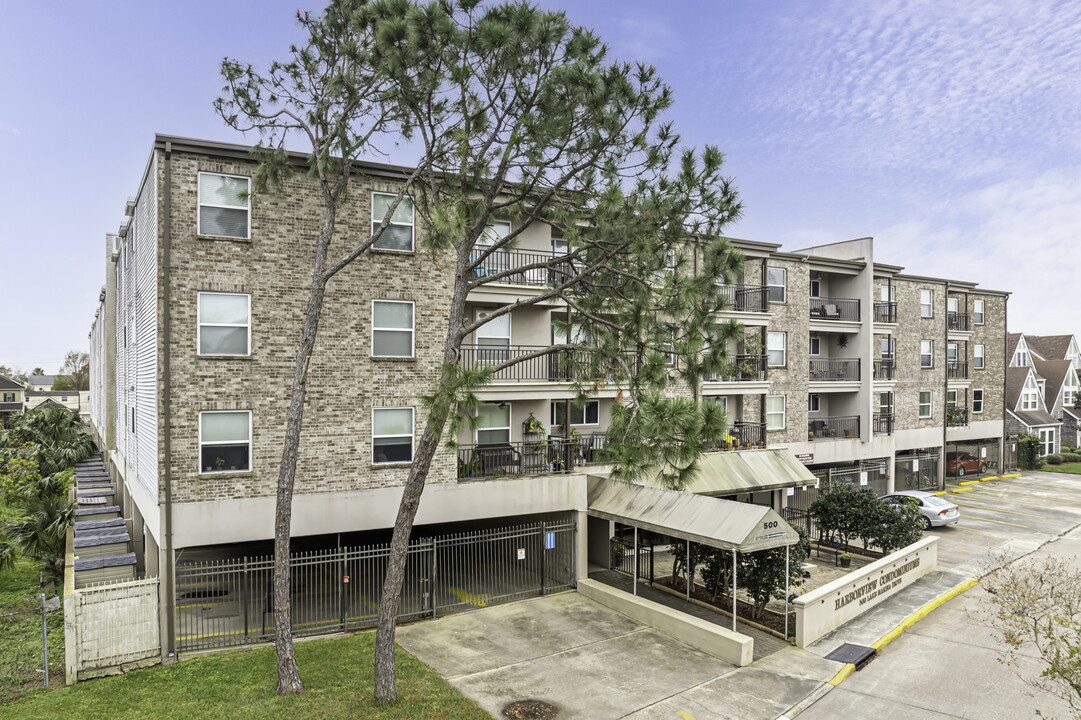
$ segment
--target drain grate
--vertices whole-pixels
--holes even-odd
[[[856,665],[856,670],[860,670],[868,663],[875,658],[877,652],[874,648],[848,643],[844,643],[826,656],[826,659],[832,660],[843,663],[850,663]]]
[[[548,702],[534,699],[514,701],[503,708],[503,715],[512,720],[550,720],[558,716],[558,707]]]

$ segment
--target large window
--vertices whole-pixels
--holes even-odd
[[[1063,407],[1072,408],[1077,397],[1080,386],[1075,370],[1069,369],[1063,383]]]
[[[947,361],[951,363],[957,363],[959,355],[958,354],[958,345],[955,343],[947,343]]]
[[[489,444],[508,443],[510,439],[510,405],[506,403],[495,404],[487,403],[479,405],[477,414],[476,439],[477,444]]]
[[[921,419],[927,419],[932,417],[933,407],[933,391],[920,391],[919,394],[918,417]]]
[[[880,341],[880,355],[882,359],[895,359],[896,349],[896,338],[882,338]]]
[[[374,408],[372,419],[372,464],[407,463],[413,460],[414,427],[414,407],[402,407],[400,408]]]
[[[984,389],[973,389],[972,400],[972,413],[977,414],[983,412],[984,398]]]
[[[1055,445],[1055,430],[1051,428],[1039,429],[1039,437],[1041,448],[1041,454],[1045,456],[1054,453]]]
[[[933,368],[933,341],[929,340],[920,340],[920,368]]]
[[[586,401],[582,407],[577,407],[572,399],[570,403],[570,426],[599,425],[599,400]],[[551,406],[551,427],[554,433],[565,424],[565,409],[568,401],[552,401]]]
[[[373,300],[372,323],[372,357],[400,357],[409,358],[414,356],[414,302],[408,301]]]
[[[1030,376],[1026,382],[1021,395],[1021,407],[1022,411],[1033,411],[1039,409],[1039,393],[1036,385]]]
[[[973,300],[973,320],[974,324],[981,325],[985,322],[985,300]]]
[[[777,268],[769,267],[767,271],[768,296],[770,302],[782,303],[786,302],[786,270],[782,268]]]
[[[896,302],[896,286],[890,285],[884,285],[880,287],[880,298],[881,302]]]
[[[809,341],[809,354],[812,356],[821,356],[821,338],[817,335],[811,335]]]
[[[767,332],[767,345],[768,365],[771,367],[784,367],[786,364],[786,332]]]
[[[202,356],[250,356],[250,294],[198,293],[197,303],[198,325],[198,354]]]
[[[816,393],[812,393],[808,395],[808,412],[815,413],[820,412],[820,394]]]
[[[883,414],[892,414],[894,409],[894,396],[893,392],[880,392],[878,400],[879,412]]]
[[[766,398],[766,424],[767,430],[781,430],[785,429],[786,419],[786,397],[783,395],[768,395]]]
[[[249,193],[250,179],[246,177],[209,173],[198,173],[198,208],[197,233],[202,236],[249,239],[250,198]]]
[[[372,247],[376,249],[401,252],[410,252],[414,250],[414,207],[412,199],[403,197],[394,211],[386,228]],[[395,194],[372,192],[372,232],[381,225],[391,205],[396,198]]]
[[[985,369],[985,346],[982,344],[975,344],[973,347],[973,365],[975,369]]]
[[[199,414],[200,473],[234,472],[246,472],[251,470],[250,456],[251,446],[251,411],[204,411]]]
[[[920,291],[920,307],[921,317],[925,318],[929,318],[933,317],[933,290],[925,289]]]
[[[476,335],[478,363],[482,365],[496,365],[506,362],[509,358],[511,335],[511,313],[505,313],[490,320],[476,329]],[[476,316],[477,320],[481,320],[489,316],[490,311],[477,311]]]

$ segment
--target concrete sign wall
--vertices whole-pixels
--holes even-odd
[[[873,607],[936,568],[938,537],[928,537],[843,577],[796,598],[793,604],[796,615],[796,645],[805,647],[824,635]]]

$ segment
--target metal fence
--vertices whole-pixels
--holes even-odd
[[[808,440],[815,440],[825,438],[860,438],[860,416],[851,416],[829,416],[808,421]]]
[[[63,668],[63,620],[59,598],[54,597],[49,600],[43,594],[0,606],[0,629],[7,641],[0,645],[0,677],[4,681],[0,685],[0,706],[20,696],[32,687],[50,687],[50,666],[53,672],[52,681],[56,681],[56,671]],[[63,675],[59,678],[62,685]]]
[[[856,381],[861,379],[860,366],[860,359],[838,358],[814,358],[809,361],[809,372],[811,381]]]
[[[824,297],[815,297],[810,299],[810,318],[817,320],[833,320],[860,321],[860,299]]]
[[[574,522],[562,521],[454,534],[416,540],[408,548],[403,588],[397,619],[406,621],[571,589],[574,579]],[[268,556],[177,565],[177,649],[185,651],[233,646],[272,640],[274,634],[273,559]],[[375,626],[390,546],[377,546],[340,548],[293,554],[290,559],[291,575],[292,628],[295,635],[312,635]]]
[[[874,322],[887,323],[897,323],[897,304],[894,302],[877,302],[873,304]]]
[[[573,268],[565,254],[540,251],[506,250],[495,250],[474,267],[471,272],[472,279],[498,278],[489,281],[493,283],[532,286],[556,285],[563,282],[573,274]],[[477,261],[485,248],[478,248],[476,257],[470,259]]]
[[[637,559],[637,577],[652,584],[655,578],[654,573],[655,567],[654,563],[655,555],[653,542],[639,542],[636,554],[634,550],[634,541],[619,537],[611,537],[610,542],[610,569],[625,573],[632,576],[636,575],[635,564]]]
[[[901,491],[914,490],[935,491],[939,489],[939,459],[937,450],[932,452],[922,452],[916,455],[906,456],[896,456],[895,461],[895,491]]]
[[[718,293],[727,299],[727,310],[739,312],[769,312],[768,286],[752,285],[732,284],[734,285],[722,285],[718,287]]]

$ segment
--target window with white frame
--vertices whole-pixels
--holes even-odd
[[[984,398],[984,389],[973,389],[972,393],[972,413],[977,414],[983,412]]]
[[[766,400],[766,424],[767,430],[781,430],[785,429],[786,421],[786,397],[783,395],[767,395]]]
[[[1055,430],[1051,428],[1043,428],[1039,430],[1039,437],[1041,448],[1041,455],[1045,456],[1054,453],[1055,445]]]
[[[808,412],[814,412],[812,413],[820,412],[820,394],[816,393],[812,393],[808,395]]]
[[[203,356],[250,356],[250,294],[200,292],[197,297],[197,310],[198,324],[197,335],[198,355]]]
[[[959,309],[959,298],[952,296],[947,296],[947,311],[948,315],[952,317],[956,317],[958,313]]]
[[[412,252],[414,248],[414,208],[413,201],[407,197],[403,197],[395,209],[386,228],[372,246],[374,249],[401,252]],[[373,233],[381,225],[397,195],[389,193],[372,192],[372,227]]]
[[[821,282],[818,280],[810,280],[810,297],[815,298],[821,297]]]
[[[489,444],[510,443],[510,425],[511,409],[509,403],[484,403],[479,406],[477,413],[476,440],[477,444]]]
[[[809,342],[809,352],[811,356],[819,356],[821,353],[821,338],[817,335],[811,335]]]
[[[973,365],[974,369],[985,369],[985,346],[982,344],[975,344],[973,347]]]
[[[973,300],[973,322],[977,325],[982,325],[985,321],[985,300]]]
[[[768,365],[771,367],[784,367],[786,364],[786,332],[767,332],[767,347]]]
[[[896,339],[884,337],[880,341],[880,355],[881,359],[886,359],[890,360],[895,359],[896,349]]]
[[[372,464],[410,463],[413,458],[414,436],[414,407],[399,407],[397,408],[373,408],[372,421]]]
[[[933,340],[920,340],[920,367],[924,369],[933,367]]]
[[[946,403],[948,408],[956,408],[958,399],[958,391],[955,389],[948,389],[946,395]]]
[[[570,403],[570,426],[578,426],[599,425],[599,400],[587,400],[582,407],[578,408],[572,399]],[[565,414],[568,401],[551,401],[551,427],[554,429],[565,426]]]
[[[223,174],[199,172],[198,177],[198,209],[197,232],[199,236],[250,239],[250,178]]]
[[[921,317],[925,318],[929,318],[933,317],[933,290],[925,289],[920,290],[920,307]]]
[[[1078,394],[1081,383],[1073,369],[1069,369],[1063,382],[1063,406],[1069,408],[1073,406]]]
[[[511,313],[505,313],[489,320],[476,329],[477,361],[479,365],[498,365],[509,360],[511,337]],[[476,317],[478,321],[489,317],[493,311],[477,311]]]
[[[786,269],[770,267],[767,270],[767,281],[769,302],[782,303],[786,302]]]
[[[15,393],[3,393],[3,402],[15,402]]]
[[[706,396],[702,398],[703,405],[712,405],[719,406],[722,411],[727,415],[728,411],[728,397],[722,396]]]
[[[414,319],[415,309],[413,301],[373,300],[372,321],[372,348],[371,352],[373,357],[393,357],[410,358],[414,356]]]
[[[896,302],[896,286],[888,285],[884,285],[880,287],[880,302]]]
[[[251,470],[251,411],[204,411],[199,413],[199,444],[200,448],[199,469],[201,473],[238,472],[247,472]]]
[[[918,417],[921,419],[927,419],[932,417],[933,407],[933,391],[919,391]]]
[[[958,345],[955,343],[947,343],[947,358],[948,362],[955,364],[958,362]]]
[[[894,396],[893,392],[879,392],[879,412],[883,414],[892,414],[894,409]]]
[[[1039,409],[1039,391],[1037,385],[1030,374],[1024,386],[1021,397],[1021,407],[1022,411],[1033,411]]]
[[[470,260],[478,259],[485,251],[501,241],[511,233],[511,223],[504,221],[494,221],[489,223],[476,242],[476,256]],[[505,245],[488,255],[473,271],[476,276],[482,278],[501,272],[510,268],[510,263],[507,254],[507,248]]]

